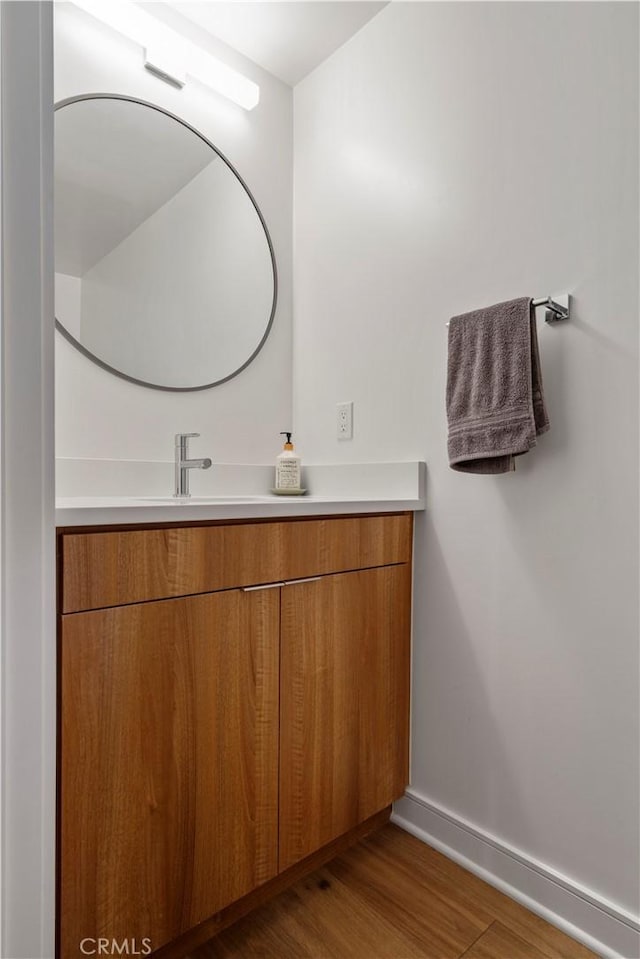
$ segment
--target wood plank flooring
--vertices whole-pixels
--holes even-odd
[[[189,956],[194,959],[401,959],[594,959],[594,953],[470,873],[394,825],[388,825],[241,920]]]

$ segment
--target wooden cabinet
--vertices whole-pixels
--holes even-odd
[[[62,596],[61,611],[65,613],[205,592],[406,562],[411,560],[411,517],[408,513],[373,516],[227,524],[86,533],[67,532],[61,537],[60,554]]]
[[[105,938],[117,944],[150,941],[154,952],[266,885],[281,883],[285,872],[381,811],[402,794],[408,779],[408,758],[411,514],[96,532],[60,531],[60,698],[59,959],[79,958],[83,939]]]
[[[61,949],[63,958],[79,955],[79,944],[85,937],[143,941],[146,936],[157,949],[277,874],[279,596],[272,590],[254,592],[230,591],[65,616],[62,627],[62,686]]]
[[[405,564],[325,577],[285,588],[282,592],[280,727],[280,807],[279,868],[287,868],[402,796],[408,779],[410,568]]]

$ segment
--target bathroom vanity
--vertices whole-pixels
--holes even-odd
[[[264,494],[273,484],[273,468],[216,464],[209,477],[192,476],[203,494],[188,498],[189,470],[210,468],[210,458],[189,459],[186,433],[175,435],[175,500],[160,460],[59,460],[57,471],[58,509],[59,759],[58,848],[58,958],[67,959],[92,954],[183,956],[226,924],[382,822],[408,782],[412,516],[421,496],[393,498],[405,478],[420,486],[420,463],[306,467],[306,486],[315,492],[302,503]],[[245,180],[207,135],[160,105],[125,95],[89,91],[56,102],[56,322],[59,333],[85,358],[131,385],[179,393],[208,389],[240,375],[258,355],[273,326],[279,289],[275,253],[265,219]],[[118,485],[123,468],[142,472]]]
[[[408,781],[412,512],[396,511],[379,514],[267,517],[111,526],[61,526],[58,531],[60,724],[59,885],[59,957],[82,956],[81,943],[86,937],[133,942],[160,956],[180,956],[386,819],[391,802],[402,795]]]

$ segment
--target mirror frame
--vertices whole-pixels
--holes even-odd
[[[243,371],[256,357],[264,345],[273,325],[278,299],[278,279],[274,248],[265,220],[255,198],[243,178],[227,158],[208,138],[182,118],[155,104],[132,96],[110,93],[91,93],[69,97],[54,103],[54,112],[73,103],[90,100],[108,99],[125,101],[147,107],[161,113],[184,126],[206,144],[225,164],[246,192],[255,210],[265,234],[271,260],[273,276],[273,300],[269,317],[264,333],[257,347],[245,362],[234,371],[221,379],[203,385],[190,387],[176,387],[159,385],[142,380],[120,371],[102,360],[86,348],[67,330],[59,319],[55,316],[55,329],[81,353],[98,366],[112,374],[129,382],[152,389],[170,392],[195,392],[205,390],[229,381]]]

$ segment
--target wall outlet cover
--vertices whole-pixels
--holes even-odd
[[[338,440],[351,440],[353,437],[353,401],[344,402],[338,403],[336,408],[337,414],[336,424],[337,426],[337,436]]]

